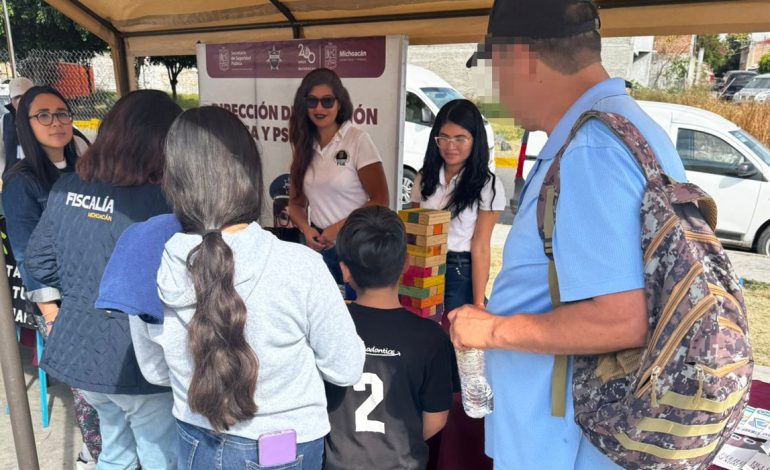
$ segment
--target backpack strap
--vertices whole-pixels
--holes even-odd
[[[558,278],[553,253],[553,236],[560,185],[560,168],[561,160],[569,145],[581,127],[590,119],[597,119],[604,123],[623,143],[632,154],[649,184],[664,184],[664,175],[646,140],[628,120],[618,114],[593,111],[588,111],[578,118],[565,142],[554,158],[542,184],[537,205],[537,218],[540,235],[543,242],[544,252],[548,260],[548,283],[553,310],[561,305]],[[562,417],[566,415],[566,405],[568,365],[568,356],[555,354],[551,382],[551,416]]]

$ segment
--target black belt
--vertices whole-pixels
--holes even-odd
[[[447,264],[462,264],[471,262],[471,252],[461,252],[449,251],[447,254]]]

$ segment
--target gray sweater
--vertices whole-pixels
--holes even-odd
[[[235,289],[246,303],[248,317],[244,332],[246,339],[257,355],[259,367],[255,399],[258,409],[257,416],[232,427],[227,433],[255,440],[264,433],[294,429],[299,443],[318,439],[330,431],[323,380],[342,386],[354,385],[361,376],[365,357],[364,346],[356,331],[338,288],[319,255],[305,246],[283,242],[253,223],[241,232],[222,234],[235,255]],[[211,429],[208,420],[188,408],[187,395],[193,371],[193,361],[188,349],[186,328],[195,313],[195,292],[185,264],[189,252],[201,242],[201,236],[178,233],[167,242],[158,274],[158,291],[164,306],[164,324],[146,324],[139,317],[131,316],[131,331],[137,358],[144,376],[150,383],[171,386],[174,397],[173,416],[187,423]]]

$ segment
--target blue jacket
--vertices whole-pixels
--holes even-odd
[[[55,289],[47,286],[30,277],[27,272],[24,263],[28,242],[46,206],[49,193],[34,175],[28,172],[21,172],[7,178],[3,185],[2,202],[6,219],[6,225],[10,244],[24,285],[29,299],[34,302],[47,302],[59,299],[59,292]],[[72,172],[73,168],[69,166],[61,172],[66,173]]]
[[[84,182],[75,174],[62,176],[52,188],[46,209],[28,244],[25,263],[29,275],[47,285],[58,288],[61,293],[61,307],[45,348],[41,363],[42,368],[55,378],[73,387],[96,392],[118,394],[145,394],[167,392],[167,388],[151,385],[142,376],[135,357],[127,315],[100,310],[94,306],[103,272],[118,239],[129,225],[170,211],[157,185],[146,185],[134,187],[117,187],[95,182]]]
[[[100,309],[122,312],[126,314],[139,316],[148,323],[162,324],[164,316],[162,303],[158,294],[156,278],[166,243],[173,235],[181,231],[181,224],[174,214],[163,214],[129,227],[121,236],[117,243],[103,274],[95,306]]]

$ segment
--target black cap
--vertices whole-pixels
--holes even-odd
[[[290,174],[282,174],[273,180],[269,187],[269,194],[272,199],[276,199],[278,197],[289,197],[290,179]]]
[[[489,58],[491,54],[491,45],[496,44],[504,44],[525,43],[531,40],[559,38],[573,36],[600,29],[600,23],[597,9],[590,0],[495,0],[490,13],[487,32],[484,43],[479,44],[478,50],[467,62],[467,67],[475,66],[478,58]],[[579,24],[571,24],[566,21],[567,10],[573,4],[589,4],[594,14],[594,18]]]

